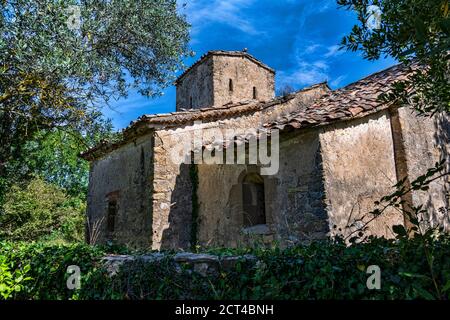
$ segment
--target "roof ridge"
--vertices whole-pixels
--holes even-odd
[[[286,98],[291,96],[293,97],[298,94],[310,90],[315,89],[321,86],[326,86],[331,91],[326,80],[300,89],[287,95],[275,97],[271,99],[266,101],[254,100],[242,100],[237,102],[231,103],[229,102],[222,105],[208,107],[196,109],[188,109],[181,111],[177,111],[164,113],[154,114],[144,114],[140,116],[137,120],[133,121],[133,123],[138,121],[139,119],[144,118],[147,120],[151,119],[168,117],[173,116],[185,114],[189,114],[207,112],[212,111],[225,110],[240,106],[252,104],[252,103],[256,104],[261,103],[266,104],[275,103],[279,101],[283,101],[285,97]]]
[[[313,126],[324,125],[341,120],[359,118],[387,108],[373,97],[388,90],[388,84],[404,76],[406,64],[398,64],[371,74],[340,89],[326,92],[317,97],[308,107],[290,113],[279,119],[265,123],[264,127],[283,129],[287,126],[295,128],[304,128]],[[323,82],[299,90],[293,93],[266,101],[258,101],[254,100],[237,102],[228,106],[224,106],[170,113],[165,115],[142,116],[132,123],[122,131],[123,139],[114,145],[123,144],[131,137],[141,134],[147,130],[153,130],[162,126],[163,128],[174,127],[201,119],[205,119],[214,121],[240,114],[259,111],[291,100],[298,97],[301,93],[328,84]],[[84,152],[80,156],[86,159],[91,158],[93,153],[100,149],[110,150],[102,144]],[[151,126],[140,126],[145,123]],[[187,115],[186,119],[183,115]]]
[[[201,55],[199,59],[181,73],[174,82],[176,86],[186,75],[188,73],[202,62],[207,58],[214,55],[220,55],[239,56],[243,56],[247,58],[257,64],[269,71],[275,74],[275,70],[256,58],[252,55],[245,51],[239,51],[235,50],[231,51],[223,50],[210,50],[205,53]]]

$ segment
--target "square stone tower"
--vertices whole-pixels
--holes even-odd
[[[210,51],[204,55],[181,75],[176,81],[176,110],[179,111],[186,109],[196,109],[216,106],[219,107],[229,103],[234,103],[247,100],[267,101],[274,98],[274,79],[275,71],[249,54],[245,51]]]

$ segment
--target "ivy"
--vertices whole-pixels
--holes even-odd
[[[196,272],[192,265],[175,263],[172,252],[165,252],[164,257],[158,260],[139,259],[139,254],[134,261],[123,265],[114,276],[106,270],[102,260],[113,248],[83,245],[63,245],[0,243],[0,255],[12,274],[28,265],[26,276],[32,279],[22,283],[22,289],[7,298],[22,299],[204,299],[366,299],[386,300],[401,299],[450,299],[450,235],[429,238],[427,246],[434,260],[432,277],[426,255],[416,253],[423,251],[422,239],[401,237],[397,239],[369,238],[365,243],[356,243],[349,246],[341,239],[319,241],[306,245],[286,248],[228,249],[208,250],[220,256],[225,256],[249,253],[256,257],[254,261],[241,258],[233,265],[220,265],[215,272],[205,275]],[[369,290],[365,284],[369,276],[366,272],[369,265],[379,265],[381,272],[381,289]],[[79,265],[81,272],[81,289],[69,290],[66,285],[69,275],[66,271],[69,265]],[[439,296],[435,288],[436,284],[439,288]],[[132,255],[137,253],[127,252]]]

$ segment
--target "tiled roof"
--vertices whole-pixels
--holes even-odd
[[[397,65],[371,75],[335,91],[323,90],[326,92],[312,103],[299,105],[297,110],[264,125],[269,130],[274,128],[282,130],[299,129],[329,124],[338,121],[344,121],[365,116],[390,107],[378,100],[379,94],[389,91],[392,83],[407,78],[408,68],[403,65]],[[324,82],[304,89],[290,95],[265,102],[251,100],[222,106],[152,115],[143,115],[123,130],[123,140],[113,143],[103,142],[79,155],[86,160],[92,160],[103,154],[111,151],[126,143],[132,138],[143,134],[151,130],[174,127],[191,123],[197,120],[208,121],[215,121],[258,111],[287,102],[303,92],[318,88],[328,88]]]
[[[302,89],[294,93],[267,101],[246,100],[235,103],[231,103],[220,106],[216,106],[198,109],[193,109],[162,114],[156,114],[144,115],[131,123],[124,131],[125,135],[134,130],[138,124],[143,123],[147,125],[152,125],[156,128],[165,127],[171,127],[188,123],[198,120],[207,121],[215,121],[237,115],[241,115],[261,110],[284,103],[294,98],[298,95],[316,89],[323,89],[326,91],[330,91],[326,82],[322,82]]]
[[[195,63],[188,68],[175,80],[175,84],[178,84],[181,79],[191,70],[197,66],[209,57],[214,55],[231,56],[245,57],[262,67],[269,71],[275,74],[275,70],[271,68],[251,55],[244,51],[229,51],[215,50],[211,50],[213,51],[209,51],[201,56]]]
[[[392,83],[399,80],[405,79],[407,75],[407,66],[400,64],[371,75],[335,91],[331,91],[319,98],[312,104],[305,107],[264,125],[267,128],[276,128],[281,130],[291,128],[295,129],[327,124],[339,120],[347,120],[362,117],[389,107],[378,100],[380,94],[389,91]]]
[[[79,155],[86,160],[94,159],[99,155],[110,151],[119,147],[134,137],[144,134],[151,130],[175,127],[192,123],[195,121],[216,121],[229,118],[235,116],[240,116],[256,112],[274,106],[284,103],[293,99],[298,95],[317,89],[325,91],[329,91],[327,83],[319,83],[282,97],[278,97],[270,101],[261,101],[249,100],[231,104],[226,104],[222,106],[204,108],[200,109],[194,109],[169,113],[145,115],[141,116],[122,131],[123,139],[115,143],[111,143],[104,141],[84,152]]]

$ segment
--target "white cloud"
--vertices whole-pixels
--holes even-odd
[[[312,2],[316,12],[320,13],[328,10],[336,6],[336,1],[334,0],[316,0]]]
[[[305,54],[311,54],[317,51],[321,46],[322,45],[316,44],[310,44],[312,45],[307,46],[304,51]]]
[[[225,0],[203,1],[197,1],[188,2],[185,7],[185,12],[181,11],[181,12],[186,14],[188,21],[192,26],[192,34],[198,34],[209,22],[222,23],[234,27],[250,35],[260,34],[261,32],[243,15],[242,10],[250,6],[253,2],[253,0]],[[185,1],[178,1],[182,4]]]
[[[299,87],[313,84],[324,81],[330,78],[328,73],[330,68],[331,58],[341,54],[338,45],[328,46],[312,39],[315,33],[306,28],[307,19],[312,15],[331,9],[335,4],[335,0],[319,0],[311,2],[305,0],[301,0],[304,4],[295,20],[298,32],[295,36],[293,51],[290,56],[293,61],[292,66],[287,69],[277,71],[277,81],[279,85],[290,85]],[[196,43],[198,39],[197,35],[201,33],[203,34],[208,32],[208,27],[213,23],[218,23],[233,27],[247,35],[265,34],[264,30],[258,29],[257,24],[259,19],[264,17],[255,17],[249,14],[250,5],[261,5],[253,0],[194,0],[190,1],[184,0],[178,0],[179,4],[186,2],[185,8],[179,10],[186,15],[188,20],[192,24],[191,35],[192,37],[191,44]]]
[[[340,46],[338,45],[333,45],[329,47],[328,47],[327,51],[324,55],[324,57],[330,58],[328,57],[334,57],[343,54],[344,52],[343,50],[339,50],[340,48]]]
[[[339,87],[341,83],[346,77],[346,75],[340,75],[340,76],[334,79],[330,82],[330,86],[333,88]]]
[[[312,64],[314,67],[320,70],[324,70],[324,71],[328,69],[329,67],[329,66],[326,62],[322,60],[317,60],[319,61],[314,61]]]
[[[280,86],[289,85],[296,87],[298,87],[315,84],[321,82],[325,81],[329,78],[325,70],[329,67],[322,61],[316,61],[309,63],[303,61],[299,63],[297,67],[292,72],[288,72],[280,71],[278,74],[278,79]]]
[[[312,43],[306,44],[298,40],[293,56],[294,61],[295,59],[295,66],[289,69],[290,70],[278,71],[278,80],[280,87],[288,85],[298,88],[305,86],[311,85],[325,81],[329,78],[328,73],[329,65],[327,60],[323,59],[323,45],[316,43]]]

